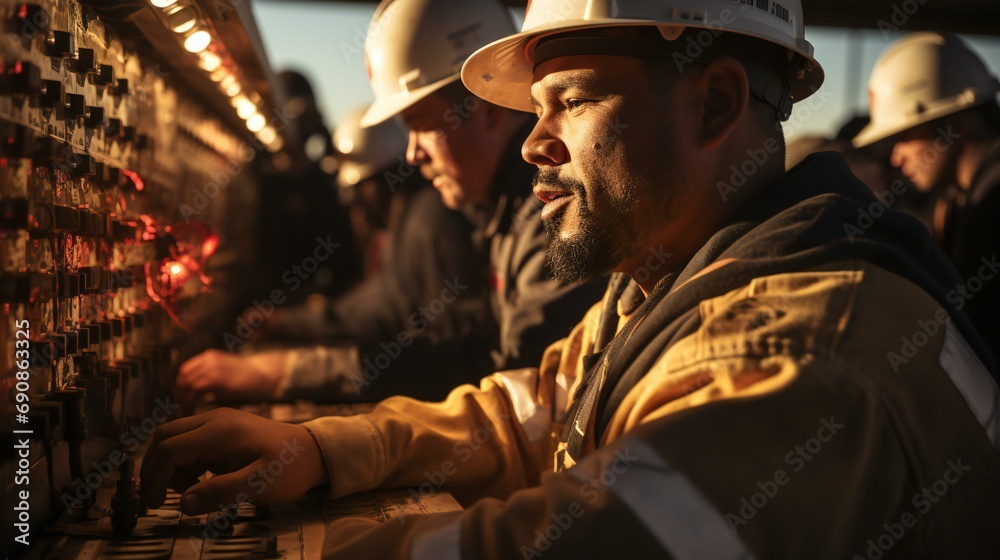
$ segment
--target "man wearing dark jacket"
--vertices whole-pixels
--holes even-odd
[[[421,307],[438,297],[446,281],[468,286],[435,320],[425,334],[445,339],[489,327],[489,319],[485,303],[486,291],[478,252],[473,241],[473,225],[462,213],[445,206],[440,194],[418,173],[399,174],[399,165],[404,161],[407,142],[406,133],[394,119],[369,127],[360,127],[360,121],[368,107],[364,106],[350,113],[337,128],[333,141],[340,154],[338,185],[351,201],[352,224],[359,239],[383,238],[373,243],[378,249],[364,248],[366,264],[378,272],[343,297],[330,300],[311,299],[307,305],[290,308],[280,307],[268,317],[255,344],[260,347],[279,345],[333,344],[348,341],[375,344],[393,338],[410,327],[409,320]],[[364,230],[388,230],[383,234],[365,234]]]
[[[332,498],[370,489],[443,485],[468,507],[462,511],[410,516],[403,522],[348,518],[330,523],[323,557],[388,559],[783,558],[997,558],[1000,554],[996,497],[1000,491],[1000,402],[991,359],[964,315],[947,305],[946,290],[958,277],[915,220],[890,212],[853,244],[842,224],[876,199],[849,171],[840,155],[819,154],[786,173],[780,120],[822,83],[823,73],[803,36],[801,5],[791,0],[770,11],[760,3],[691,2],[532,0],[521,33],[492,43],[468,59],[462,75],[470,90],[504,106],[537,112],[539,121],[523,146],[524,157],[540,169],[535,193],[542,201],[554,270],[567,279],[590,277],[613,271],[623,274],[566,339],[550,348],[537,368],[495,373],[475,387],[460,386],[441,404],[391,397],[363,416],[318,419],[297,427],[226,409],[161,425],[143,462],[142,491],[147,504],[157,506],[173,473],[193,464],[228,473],[187,488],[180,503],[186,513],[203,513],[244,493],[257,504],[285,502],[317,486],[328,486]],[[258,493],[245,478],[276,459],[287,441],[300,441],[304,451],[272,485]],[[659,267],[649,254],[662,246],[671,256]],[[739,187],[726,183],[736,168],[746,174]],[[707,44],[694,63],[689,46]]]
[[[515,31],[507,10],[495,0],[399,0],[384,3],[376,10],[365,51],[376,99],[361,122],[366,127],[399,116],[409,129],[408,163],[433,182],[448,207],[462,210],[476,226],[481,268],[489,273],[478,281],[489,287],[490,327],[443,334],[433,328],[439,317],[478,284],[457,279],[444,281],[439,295],[408,317],[406,329],[379,340],[366,340],[352,346],[320,346],[240,357],[212,351],[193,358],[181,368],[178,386],[189,401],[206,392],[250,398],[307,398],[342,401],[372,401],[399,394],[426,399],[443,398],[454,386],[479,379],[488,372],[535,365],[548,346],[567,334],[605,290],[606,278],[596,278],[586,283],[554,279],[546,260],[547,243],[541,217],[541,203],[530,194],[534,167],[522,160],[519,149],[534,125],[532,117],[482,100],[468,92],[460,80],[461,63],[481,45]],[[417,172],[413,167],[397,170],[402,174]]]
[[[951,288],[948,299],[950,305],[967,313],[996,357],[1000,357],[1000,107],[997,102],[1000,83],[961,38],[951,34],[921,32],[911,34],[895,42],[880,56],[869,80],[872,121],[854,140],[855,145],[861,147],[877,143],[892,143],[891,163],[902,170],[922,192],[932,192],[937,199],[932,226],[936,241],[954,263],[961,277]]]

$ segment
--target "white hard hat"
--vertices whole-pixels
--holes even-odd
[[[804,38],[801,4],[799,0],[790,0],[781,4],[771,1],[769,9],[757,8],[754,2],[735,2],[731,0],[534,0],[528,3],[522,32],[494,42],[478,51],[469,58],[462,70],[463,81],[472,93],[497,105],[533,113],[530,97],[535,50],[540,38],[574,31],[607,27],[656,26],[665,40],[675,40],[685,28],[706,29],[713,33],[725,31],[755,37],[787,48],[792,66],[790,98],[795,102],[812,94],[823,82],[823,70],[813,57],[813,48]]]
[[[405,132],[395,119],[389,119],[371,127],[362,127],[360,122],[368,107],[361,107],[351,112],[336,129],[333,136],[333,143],[341,158],[341,164],[338,171],[337,181],[340,187],[351,187],[369,178],[397,162],[400,156],[404,154],[407,146],[407,137]]]
[[[1000,84],[973,51],[956,35],[928,32],[918,32],[906,36],[890,45],[877,61],[869,79],[869,99],[871,122],[853,140],[855,147],[864,147],[932,120],[996,99]]]
[[[495,0],[383,0],[377,9],[369,28],[365,45],[365,56],[368,73],[375,95],[375,101],[362,120],[362,126],[370,126],[394,116],[431,93],[459,79],[462,65],[468,56],[487,43],[515,32],[515,27],[506,8]]]

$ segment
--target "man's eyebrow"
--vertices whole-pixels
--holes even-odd
[[[600,81],[596,76],[588,75],[575,75],[560,79],[558,82],[549,87],[549,91],[557,95],[563,94],[568,90],[575,88],[586,90],[595,88]]]
[[[583,90],[593,90],[601,82],[596,76],[588,75],[577,75],[561,78],[555,83],[546,87],[545,90],[546,95],[557,96],[561,96],[567,91],[575,88]],[[530,102],[533,107],[537,109],[540,104],[532,93],[530,96]]]
[[[426,119],[426,113],[422,112],[416,112],[410,114],[406,116],[401,117],[402,122],[406,127],[411,128],[415,125],[418,125]]]

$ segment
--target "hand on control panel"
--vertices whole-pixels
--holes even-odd
[[[312,488],[326,483],[327,472],[318,445],[303,426],[270,420],[250,413],[224,408],[166,423],[158,428],[144,457],[141,468],[141,492],[143,503],[152,508],[159,507],[164,501],[168,487],[182,493],[181,508],[186,515],[197,515],[212,512],[234,503],[250,502],[258,506],[276,506],[296,501]],[[216,475],[199,483],[195,478],[209,469]]]
[[[275,398],[286,373],[287,352],[282,350],[269,351],[246,355],[236,355],[220,350],[207,350],[182,364],[177,377],[175,390],[176,396],[182,403],[191,404],[210,392],[223,400],[266,400]]]

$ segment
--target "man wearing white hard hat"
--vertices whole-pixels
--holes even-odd
[[[585,283],[555,279],[545,259],[546,239],[540,215],[542,203],[530,193],[534,168],[522,159],[519,151],[535,120],[529,115],[483,101],[467,91],[460,81],[461,64],[475,49],[515,31],[509,12],[496,0],[390,0],[377,8],[366,39],[365,58],[376,99],[360,120],[361,126],[375,126],[397,117],[410,129],[406,158],[392,173],[393,182],[417,173],[432,181],[449,207],[463,211],[475,225],[476,266],[487,273],[480,278],[452,277],[436,286],[437,296],[426,300],[397,330],[386,329],[386,337],[359,347],[359,352],[329,347],[270,356],[269,367],[255,367],[242,376],[233,357],[211,351],[212,361],[197,359],[180,377],[195,379],[203,390],[182,393],[193,399],[221,384],[261,387],[267,396],[291,397],[305,395],[339,401],[372,401],[399,394],[427,399],[443,398],[451,388],[493,371],[536,365],[547,346],[565,336],[604,292],[607,278],[597,278]],[[487,294],[482,307],[487,320],[475,320],[465,304],[475,292]],[[456,328],[441,329],[446,316],[470,318]],[[369,318],[355,313],[360,322]]]
[[[336,181],[342,190],[353,190],[356,198],[367,192],[386,199],[378,220],[388,222],[388,243],[380,270],[343,296],[328,301],[314,296],[301,306],[276,306],[258,333],[244,346],[241,339],[226,338],[227,350],[210,349],[184,362],[178,373],[175,393],[183,403],[196,403],[210,392],[221,401],[306,399],[337,402],[370,398],[364,386],[332,370],[331,363],[379,360],[380,344],[395,341],[398,334],[411,328],[410,320],[439,296],[446,283],[464,286],[419,334],[425,339],[448,340],[464,337],[467,345],[472,334],[491,332],[482,279],[483,269],[473,244],[471,225],[462,214],[445,206],[439,194],[418,174],[403,178],[397,173],[406,149],[406,134],[393,119],[368,128],[359,126],[367,106],[350,113],[336,130],[332,139],[341,159]],[[447,375],[426,376],[417,371],[400,369],[410,364],[426,367],[427,355],[440,349],[433,345],[407,349],[406,361],[397,364],[395,383],[381,383],[393,392],[431,399],[446,395],[456,385],[477,379],[492,370],[487,355],[482,364],[449,370]],[[259,350],[269,346],[294,346],[290,348]],[[358,239],[366,238],[355,228]],[[258,351],[246,352],[252,344]],[[351,212],[359,207],[355,199]]]
[[[1000,354],[1000,108],[997,101],[1000,83],[989,71],[981,59],[956,35],[929,32],[912,33],[893,43],[879,58],[869,80],[871,124],[860,132],[853,142],[859,147],[880,143],[892,144],[891,163],[902,170],[921,191],[933,193],[937,200],[932,227],[935,239],[957,267],[962,281],[956,285],[948,303],[968,314],[996,357]]]
[[[546,241],[540,214],[542,204],[530,193],[534,168],[520,158],[520,148],[535,120],[524,113],[501,107],[472,95],[460,81],[461,65],[472,52],[492,41],[516,32],[509,13],[497,0],[385,0],[376,9],[365,44],[365,60],[376,99],[360,123],[367,126],[398,117],[409,130],[407,160],[439,189],[447,206],[465,211],[474,220],[489,270],[490,303],[498,328],[491,350],[496,370],[535,365],[548,345],[564,336],[603,293],[607,281],[598,277],[585,284],[553,278],[545,259]],[[482,346],[466,344],[464,348],[441,349],[443,355],[483,354]],[[459,362],[437,364],[439,371],[463,366]]]
[[[447,487],[466,507],[465,511],[408,517],[402,522],[346,519],[329,524],[324,556],[332,558],[992,558],[1000,554],[998,419],[994,365],[965,317],[944,308],[946,287],[958,277],[917,221],[896,213],[887,214],[852,244],[842,226],[875,199],[837,154],[814,154],[786,174],[780,121],[822,82],[822,71],[804,40],[800,2],[762,3],[532,0],[521,32],[480,49],[463,67],[463,79],[472,92],[496,103],[535,111],[540,120],[523,146],[523,156],[539,168],[535,192],[542,200],[555,269],[565,277],[589,277],[615,270],[608,293],[564,341],[552,346],[538,368],[492,375],[477,388],[459,387],[441,404],[388,398],[369,414],[289,426],[230,411],[164,424],[144,461],[142,490],[147,504],[159,505],[174,465],[216,463],[221,452],[208,444],[212,431],[226,431],[246,458],[227,466],[238,471],[186,488],[181,509],[198,513],[242,490],[245,474],[272,459],[283,440],[310,441],[293,468],[297,476],[254,500],[280,501],[322,485],[335,497],[380,487]],[[659,267],[647,266],[648,250],[662,245],[672,256]]]

